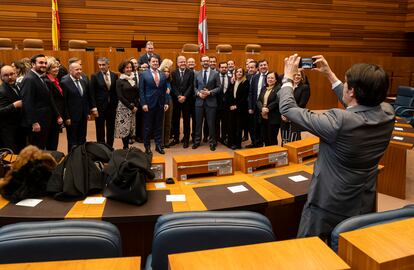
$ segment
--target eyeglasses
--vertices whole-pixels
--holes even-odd
[[[13,72],[11,73],[2,74],[3,77],[11,77],[17,74],[14,72]]]

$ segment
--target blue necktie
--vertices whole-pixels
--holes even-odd
[[[203,82],[205,86],[207,83],[207,70],[204,70]]]
[[[75,84],[78,89],[79,92],[82,97],[83,95],[83,93],[82,88],[80,84],[80,81],[78,80],[77,79]]]

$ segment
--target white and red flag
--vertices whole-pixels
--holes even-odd
[[[200,10],[198,26],[198,38],[199,52],[201,53],[205,53],[208,48],[208,36],[207,25],[206,6],[206,0],[201,0],[200,6]]]

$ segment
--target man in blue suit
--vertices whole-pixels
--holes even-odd
[[[168,110],[168,105],[167,86],[166,78],[163,73],[158,70],[159,64],[159,59],[155,56],[150,56],[150,68],[141,74],[140,83],[139,82],[140,101],[143,111],[144,139],[145,152],[151,155],[150,140],[151,133],[153,133],[156,146],[155,150],[161,154],[165,154],[165,153],[161,146],[161,139],[163,120],[164,111]]]
[[[215,128],[215,124],[217,105],[217,96],[220,90],[220,80],[218,72],[210,68],[210,60],[208,56],[202,56],[201,60],[202,70],[195,76],[194,83],[194,87],[196,98],[195,108],[196,124],[196,130],[194,142],[192,148],[195,149],[200,146],[201,139],[202,121],[205,114],[209,130],[210,150],[215,151],[217,143]]]

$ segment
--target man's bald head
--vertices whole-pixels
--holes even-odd
[[[74,62],[69,65],[69,71],[70,75],[76,79],[80,79],[81,77],[82,72],[82,68],[80,64],[78,62]]]
[[[6,65],[1,68],[0,73],[1,79],[4,83],[13,84],[17,81],[16,80],[17,77],[15,68],[9,65]]]

